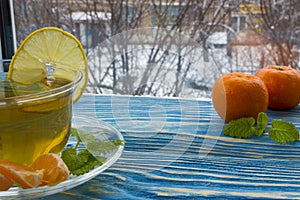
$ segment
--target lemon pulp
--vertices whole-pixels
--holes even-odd
[[[28,35],[21,44],[13,57],[9,67],[8,78],[9,80],[24,84],[31,84],[35,82],[39,82],[47,76],[46,66],[50,65],[56,68],[78,71],[82,72],[82,78],[78,84],[74,92],[74,103],[80,98],[86,87],[88,79],[88,68],[87,59],[83,47],[77,38],[71,34],[58,28],[52,27],[46,27],[37,30]],[[59,78],[71,80],[70,74],[67,72],[59,72]]]

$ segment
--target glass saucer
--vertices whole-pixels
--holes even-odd
[[[42,197],[58,193],[73,188],[86,182],[98,175],[102,172],[107,169],[119,159],[124,149],[124,145],[119,145],[114,151],[102,156],[106,157],[106,161],[100,166],[83,175],[77,176],[70,175],[69,179],[65,181],[54,186],[45,186],[34,188],[28,189],[24,189],[17,187],[11,187],[8,191],[4,191],[0,192],[0,199],[29,199]],[[80,130],[92,132],[95,138],[98,140],[106,141],[107,140],[124,140],[124,139],[120,132],[108,123],[103,122],[96,118],[84,116],[74,116],[73,118],[72,127]],[[66,147],[75,145],[77,141],[74,137],[70,137],[66,146]]]

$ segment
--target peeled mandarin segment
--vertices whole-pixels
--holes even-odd
[[[31,166],[33,169],[38,170],[43,170],[44,175],[43,177],[43,181],[42,185],[55,185],[68,179],[69,173],[69,171],[67,167],[63,161],[58,155],[52,153],[48,153],[40,156],[35,160]]]
[[[285,109],[289,109],[294,107],[298,105],[300,100],[300,86],[300,73],[296,70],[290,67],[284,66],[266,66],[258,71],[255,75],[262,79],[266,86],[268,90],[269,94],[269,108],[281,110]]]
[[[13,186],[13,181],[10,180],[5,177],[4,175],[0,174],[0,191],[6,191],[11,187]]]
[[[37,171],[31,168],[26,165],[6,160],[1,160],[0,163],[0,174],[4,175],[6,178],[19,184],[23,189],[36,187],[40,185],[42,181],[43,173],[42,171]]]
[[[8,75],[8,79],[17,82],[25,84],[30,84],[36,82],[38,82],[46,77],[45,64],[49,63],[55,67],[65,69],[73,70],[82,72],[82,78],[74,92],[74,103],[80,98],[86,87],[88,79],[88,68],[87,59],[83,47],[77,38],[71,34],[55,27],[46,27],[35,31],[26,37],[14,55],[10,64]],[[65,74],[61,73],[59,74],[60,78],[64,78],[70,80],[70,74],[66,72]]]

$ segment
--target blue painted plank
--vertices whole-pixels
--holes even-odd
[[[284,145],[273,142],[266,136],[261,138],[243,139],[230,138],[221,134],[224,123],[215,112],[209,99],[194,100],[186,99],[146,97],[95,95],[85,94],[74,107],[74,115],[87,115],[96,117],[111,124],[121,131],[126,141],[124,152],[120,159],[109,169],[92,180],[74,189],[46,198],[50,199],[58,198],[113,199],[191,199],[214,198],[262,199],[300,199],[300,153],[299,142]],[[299,128],[299,121],[300,106],[288,111],[267,111],[270,119],[282,119],[292,122]]]

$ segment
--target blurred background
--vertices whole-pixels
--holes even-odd
[[[300,34],[300,0],[187,0],[183,1],[171,0],[0,0],[1,10],[0,23],[1,51],[0,58],[3,62],[11,58],[16,49],[27,35],[36,29],[48,26],[53,26],[61,28],[75,35],[81,42],[87,55],[89,63],[89,82],[86,91],[92,93],[142,95],[182,97],[209,97],[214,81],[222,74],[237,71],[249,73],[255,73],[258,69],[268,65],[286,65],[299,70]],[[7,71],[9,66],[2,62],[0,70]]]

